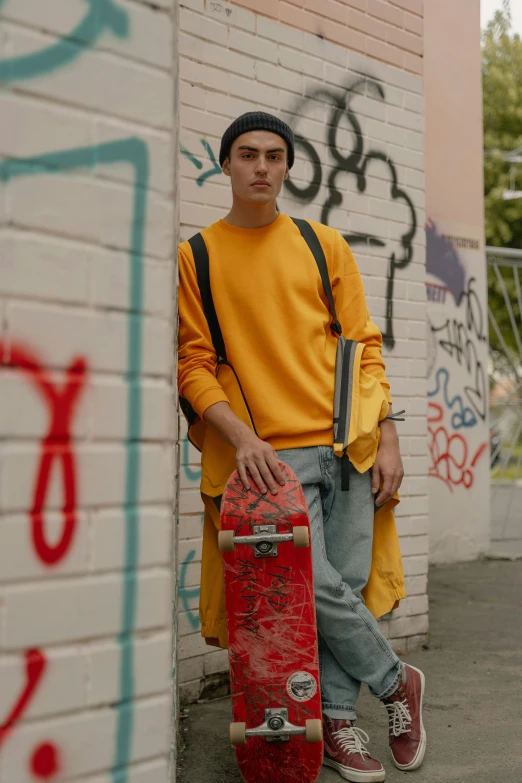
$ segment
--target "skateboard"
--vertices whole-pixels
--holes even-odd
[[[315,783],[321,770],[323,754],[319,666],[312,568],[310,529],[307,506],[302,488],[291,468],[280,462],[286,484],[274,495],[245,489],[236,470],[226,484],[220,507],[221,525],[218,541],[223,554],[233,720],[230,727],[230,740],[235,749],[239,769],[245,783]]]

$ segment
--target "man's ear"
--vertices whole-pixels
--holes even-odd
[[[227,156],[224,161],[222,166],[222,170],[225,175],[230,177],[231,176],[230,171],[230,164],[228,156]]]
[[[284,180],[288,179],[289,175],[289,168],[288,163],[287,163],[285,171]]]

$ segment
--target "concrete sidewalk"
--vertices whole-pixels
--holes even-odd
[[[522,482],[491,482],[491,541],[490,554],[494,556],[500,556],[506,559],[513,559],[522,558]]]
[[[365,689],[361,697],[358,725],[370,734],[370,751],[385,765],[388,783],[410,780],[417,783],[521,783],[522,772],[522,562],[479,561],[471,563],[433,568],[429,580],[431,637],[430,649],[408,654],[402,658],[423,669],[427,678],[424,718],[428,736],[428,749],[423,767],[414,773],[401,772],[391,763],[387,742],[387,722],[385,710]],[[230,699],[189,706],[188,716],[182,723],[182,737],[185,747],[180,757],[179,783],[241,783],[233,750],[228,742],[228,726],[231,719]],[[335,783],[343,780],[335,771],[324,769],[318,783]]]

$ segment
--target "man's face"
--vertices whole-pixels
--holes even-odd
[[[223,170],[226,175],[231,177],[232,188],[237,196],[246,201],[263,204],[275,200],[281,191],[284,180],[288,177],[287,144],[281,137],[268,131],[258,130],[242,134],[234,141],[229,154],[223,164]]]

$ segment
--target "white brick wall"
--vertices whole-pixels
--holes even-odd
[[[172,742],[172,565],[177,426],[174,387],[176,194],[175,49],[177,29],[175,0],[137,1],[3,0],[0,19],[0,81],[8,83],[0,98],[0,473],[0,726],[9,720],[28,686],[30,694],[16,723],[0,739],[0,781],[32,783],[37,780],[113,783],[115,772],[122,783],[166,783]],[[35,541],[30,511],[39,503],[43,516],[44,539],[52,554],[65,531],[64,504],[74,533],[52,563]],[[86,367],[84,376],[66,374],[77,359]],[[67,401],[77,379],[80,389],[75,402]],[[35,366],[23,368],[19,364],[22,352]],[[45,476],[46,456],[53,454],[49,477]],[[80,40],[80,30],[89,31],[89,42]],[[29,165],[33,157],[42,157],[43,165]]]
[[[425,206],[423,144],[424,107],[421,78],[299,30],[302,12],[296,9],[294,28],[225,3],[211,4],[198,0],[184,0],[180,9],[181,181],[181,233],[183,240],[224,215],[230,202],[229,181],[216,169],[209,150],[217,157],[221,133],[238,114],[256,108],[278,113],[312,144],[320,161],[322,181],[311,199],[295,200],[287,188],[279,202],[283,211],[321,221],[328,196],[328,177],[338,168],[336,183],[342,205],[328,214],[328,223],[345,233],[363,233],[375,237],[381,244],[352,245],[364,279],[370,310],[379,327],[386,331],[386,277],[391,254],[401,259],[404,241],[411,246],[411,259],[403,269],[396,269],[393,298],[393,348],[385,351],[395,410],[407,408],[409,418],[399,426],[406,476],[396,517],[404,556],[408,597],[398,611],[382,622],[396,649],[405,650],[421,643],[428,629],[426,585],[428,540],[427,535],[425,329]],[[202,644],[197,613],[202,509],[197,487],[199,482],[198,455],[187,443],[183,422],[180,431],[181,455],[180,532],[180,678],[182,699],[191,700],[199,696],[205,675],[227,669],[226,654]],[[327,133],[335,99],[347,99],[359,122],[368,166],[362,193],[355,177],[336,162],[336,154],[346,158],[353,148],[354,138],[346,113],[337,126],[337,150],[330,150]],[[313,165],[300,146],[290,180],[304,191],[313,183]],[[392,176],[407,198],[392,198]],[[199,177],[214,172],[202,181]]]

